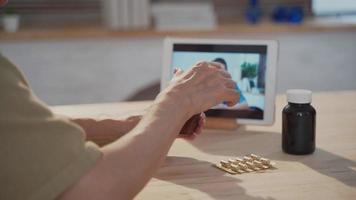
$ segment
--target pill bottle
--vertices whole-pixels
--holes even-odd
[[[308,90],[293,89],[287,91],[287,97],[288,105],[285,106],[282,112],[282,148],[284,152],[291,154],[299,155],[310,154],[314,152],[315,148],[315,136],[316,112],[312,105],[311,107],[312,97],[312,92]]]

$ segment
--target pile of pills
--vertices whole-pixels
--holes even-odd
[[[221,160],[220,163],[214,164],[215,167],[231,174],[239,174],[253,172],[260,171],[268,169],[275,169],[275,163],[266,158],[254,154],[251,154],[247,155],[242,157],[242,158],[238,157],[234,158],[231,158],[227,160]]]

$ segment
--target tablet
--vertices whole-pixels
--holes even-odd
[[[232,107],[229,107],[223,102],[213,107],[204,113],[208,116],[214,117],[235,118],[239,124],[257,124],[266,125],[273,124],[274,120],[276,83],[276,70],[278,50],[278,45],[276,41],[256,40],[232,40],[210,39],[191,39],[167,38],[164,43],[163,64],[161,83],[161,89],[165,88],[173,76],[173,72],[175,68],[180,68],[184,70],[188,70],[199,61],[212,61],[221,63],[231,75],[233,80],[237,83],[236,90],[240,92],[240,96],[239,103]]]

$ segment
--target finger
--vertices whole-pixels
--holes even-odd
[[[215,62],[209,62],[209,66],[213,67],[214,68],[221,69],[225,70],[225,66],[221,63]]]
[[[226,78],[230,78],[231,79],[232,78],[230,73],[224,70],[220,70],[220,74],[224,77]]]
[[[202,128],[205,126],[206,120],[206,116],[204,112],[203,111],[200,115],[201,119],[199,122],[199,125],[200,129],[204,129]]]
[[[230,89],[235,89],[235,91],[237,87],[236,82],[230,79],[226,79],[224,80],[225,82],[225,86]]]
[[[203,125],[203,123],[204,119],[201,117],[194,131],[198,136],[202,131]]]
[[[208,67],[209,66],[209,62],[205,61],[198,61],[195,65],[195,66],[200,67]]]
[[[203,125],[205,125],[206,117],[206,115],[203,111],[200,115],[203,122]]]
[[[197,135],[201,134],[202,131],[206,123],[206,116],[204,112],[203,111],[200,115],[200,120],[197,127],[195,132]]]
[[[207,73],[207,72],[211,71],[208,66],[209,66],[207,62],[205,61],[200,61],[193,65],[191,69],[187,71],[185,76],[184,77],[185,79],[189,79],[189,78],[193,77],[193,76],[199,79],[204,78]],[[194,76],[195,74],[197,76]]]
[[[181,76],[183,76],[181,75],[185,72],[180,68],[175,68],[173,72],[174,73],[172,79],[172,81],[177,79]]]
[[[194,133],[197,135],[201,134],[203,128],[201,124],[200,127],[199,125]]]
[[[181,68],[177,67],[176,67],[173,72],[174,74],[174,75],[178,76],[184,72]]]
[[[240,98],[240,94],[237,90],[233,89],[226,89],[225,93],[224,94],[224,98],[225,96],[224,100],[228,103],[226,104],[231,107],[232,106],[233,106],[238,103]]]
[[[201,116],[203,119],[203,125],[205,125],[206,121],[206,115],[203,111],[201,114]]]
[[[133,116],[130,116],[126,119],[129,121],[138,121],[142,119],[142,115],[131,115]]]
[[[180,134],[186,135],[190,135],[190,134],[194,133],[199,125],[199,122],[201,118],[200,114],[195,114],[197,115],[194,115],[187,120],[181,129]]]

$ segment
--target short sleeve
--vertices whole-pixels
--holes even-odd
[[[27,83],[21,72],[12,64],[6,59],[0,55],[0,148],[0,199],[23,200],[29,199],[30,200],[54,199],[59,195],[67,188],[73,184],[91,168],[100,157],[101,153],[98,147],[94,144],[89,142],[85,142],[85,134],[82,129],[65,118],[61,118],[53,114],[33,93],[29,88]]]

